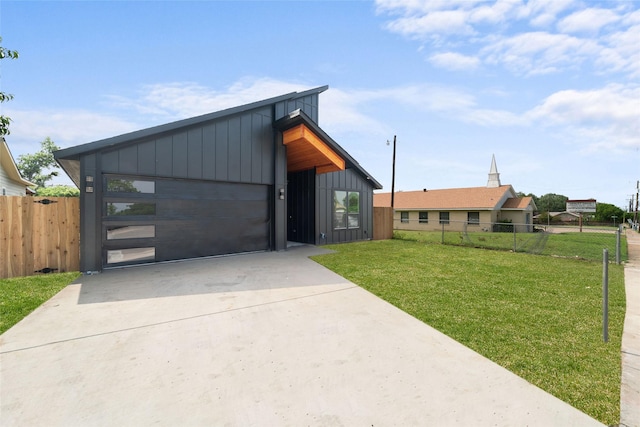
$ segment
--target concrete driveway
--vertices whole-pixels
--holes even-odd
[[[306,246],[282,252],[260,253],[120,269],[80,278],[0,337],[0,424],[7,426],[361,426],[588,426],[601,424],[307,258],[323,250]]]

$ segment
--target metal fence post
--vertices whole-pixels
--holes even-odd
[[[603,248],[603,274],[602,278],[603,300],[603,341],[608,343],[608,250]]]
[[[517,250],[516,230],[516,229],[516,223],[512,224],[513,230],[513,252],[515,253]]]
[[[616,234],[616,264],[620,265],[621,261],[621,226],[618,226]]]
[[[442,230],[441,239],[441,243],[443,244],[445,243],[444,232],[444,222],[442,222],[441,225]]]

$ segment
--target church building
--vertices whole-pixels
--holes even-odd
[[[514,224],[517,232],[533,232],[532,222],[534,213],[537,209],[532,197],[519,197],[511,185],[501,183],[494,156],[493,156],[486,186],[476,187],[396,192],[394,196],[394,230],[442,230],[444,226],[446,231],[498,231],[503,229],[504,222]],[[391,207],[391,193],[374,193],[374,207]]]

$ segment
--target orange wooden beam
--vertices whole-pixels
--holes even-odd
[[[310,169],[316,166],[316,173],[324,173],[341,170],[345,170],[345,161],[319,138],[313,131],[303,124],[301,124],[283,132],[283,144],[288,146],[287,164],[289,170],[293,172]]]

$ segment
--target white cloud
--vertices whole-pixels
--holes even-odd
[[[564,67],[574,67],[601,50],[595,42],[566,35],[541,32],[532,32],[517,35],[510,38],[504,38],[485,47],[480,53],[488,64],[503,64],[509,69],[518,74],[544,74],[557,71]]]
[[[556,21],[558,15],[576,4],[576,0],[531,0],[524,4],[520,11],[520,15],[529,19],[530,24],[535,27],[548,27]]]
[[[184,82],[162,83],[147,85],[142,88],[136,98],[117,96],[108,97],[114,105],[123,108],[132,109],[143,115],[154,117],[160,122],[171,121],[205,114],[292,92],[310,89],[311,86],[265,78],[244,78],[221,90],[212,89],[193,82]]]
[[[587,91],[567,90],[557,92],[548,97],[540,104],[524,115],[533,122],[544,125],[564,128],[565,137],[592,150],[604,148],[618,150],[628,150],[640,148],[640,94],[640,85],[631,85],[611,84],[601,88]]]
[[[640,77],[640,24],[631,27],[625,30],[616,32],[602,38],[603,43],[608,45],[600,51],[595,63],[602,69],[617,72],[622,72],[627,74],[632,78],[636,78]]]
[[[39,147],[39,142],[49,137],[62,148],[90,142],[139,129],[137,124],[131,121],[117,117],[111,114],[104,114],[83,110],[46,110],[34,111],[12,110],[7,113],[12,119],[10,140],[14,142],[15,151],[21,154],[32,151],[34,147]]]
[[[446,46],[450,53],[453,47],[465,49],[466,55],[495,66],[503,66],[517,75],[533,75],[557,73],[567,70],[584,70],[594,66],[594,74],[611,73],[624,73],[635,79],[640,73],[640,48],[638,44],[640,33],[640,12],[637,8],[638,3],[606,2],[594,8],[574,0],[500,0],[492,2],[480,1],[455,1],[377,0],[377,13],[389,15],[385,29],[438,48]],[[440,58],[437,53],[429,58],[434,65],[442,66],[446,57]],[[430,51],[422,46],[419,51]]]
[[[467,14],[463,11],[435,11],[422,16],[403,17],[392,21],[387,25],[387,29],[411,38],[423,38],[435,34],[448,34],[453,35],[474,34],[472,26],[467,23]]]
[[[557,26],[560,31],[566,33],[589,32],[596,32],[606,25],[616,22],[620,20],[618,14],[608,9],[592,8],[580,10],[564,18],[558,22]]]
[[[439,53],[432,55],[428,60],[437,67],[452,70],[471,70],[477,68],[481,61],[476,57],[468,56],[454,52],[447,52],[443,53]]]

